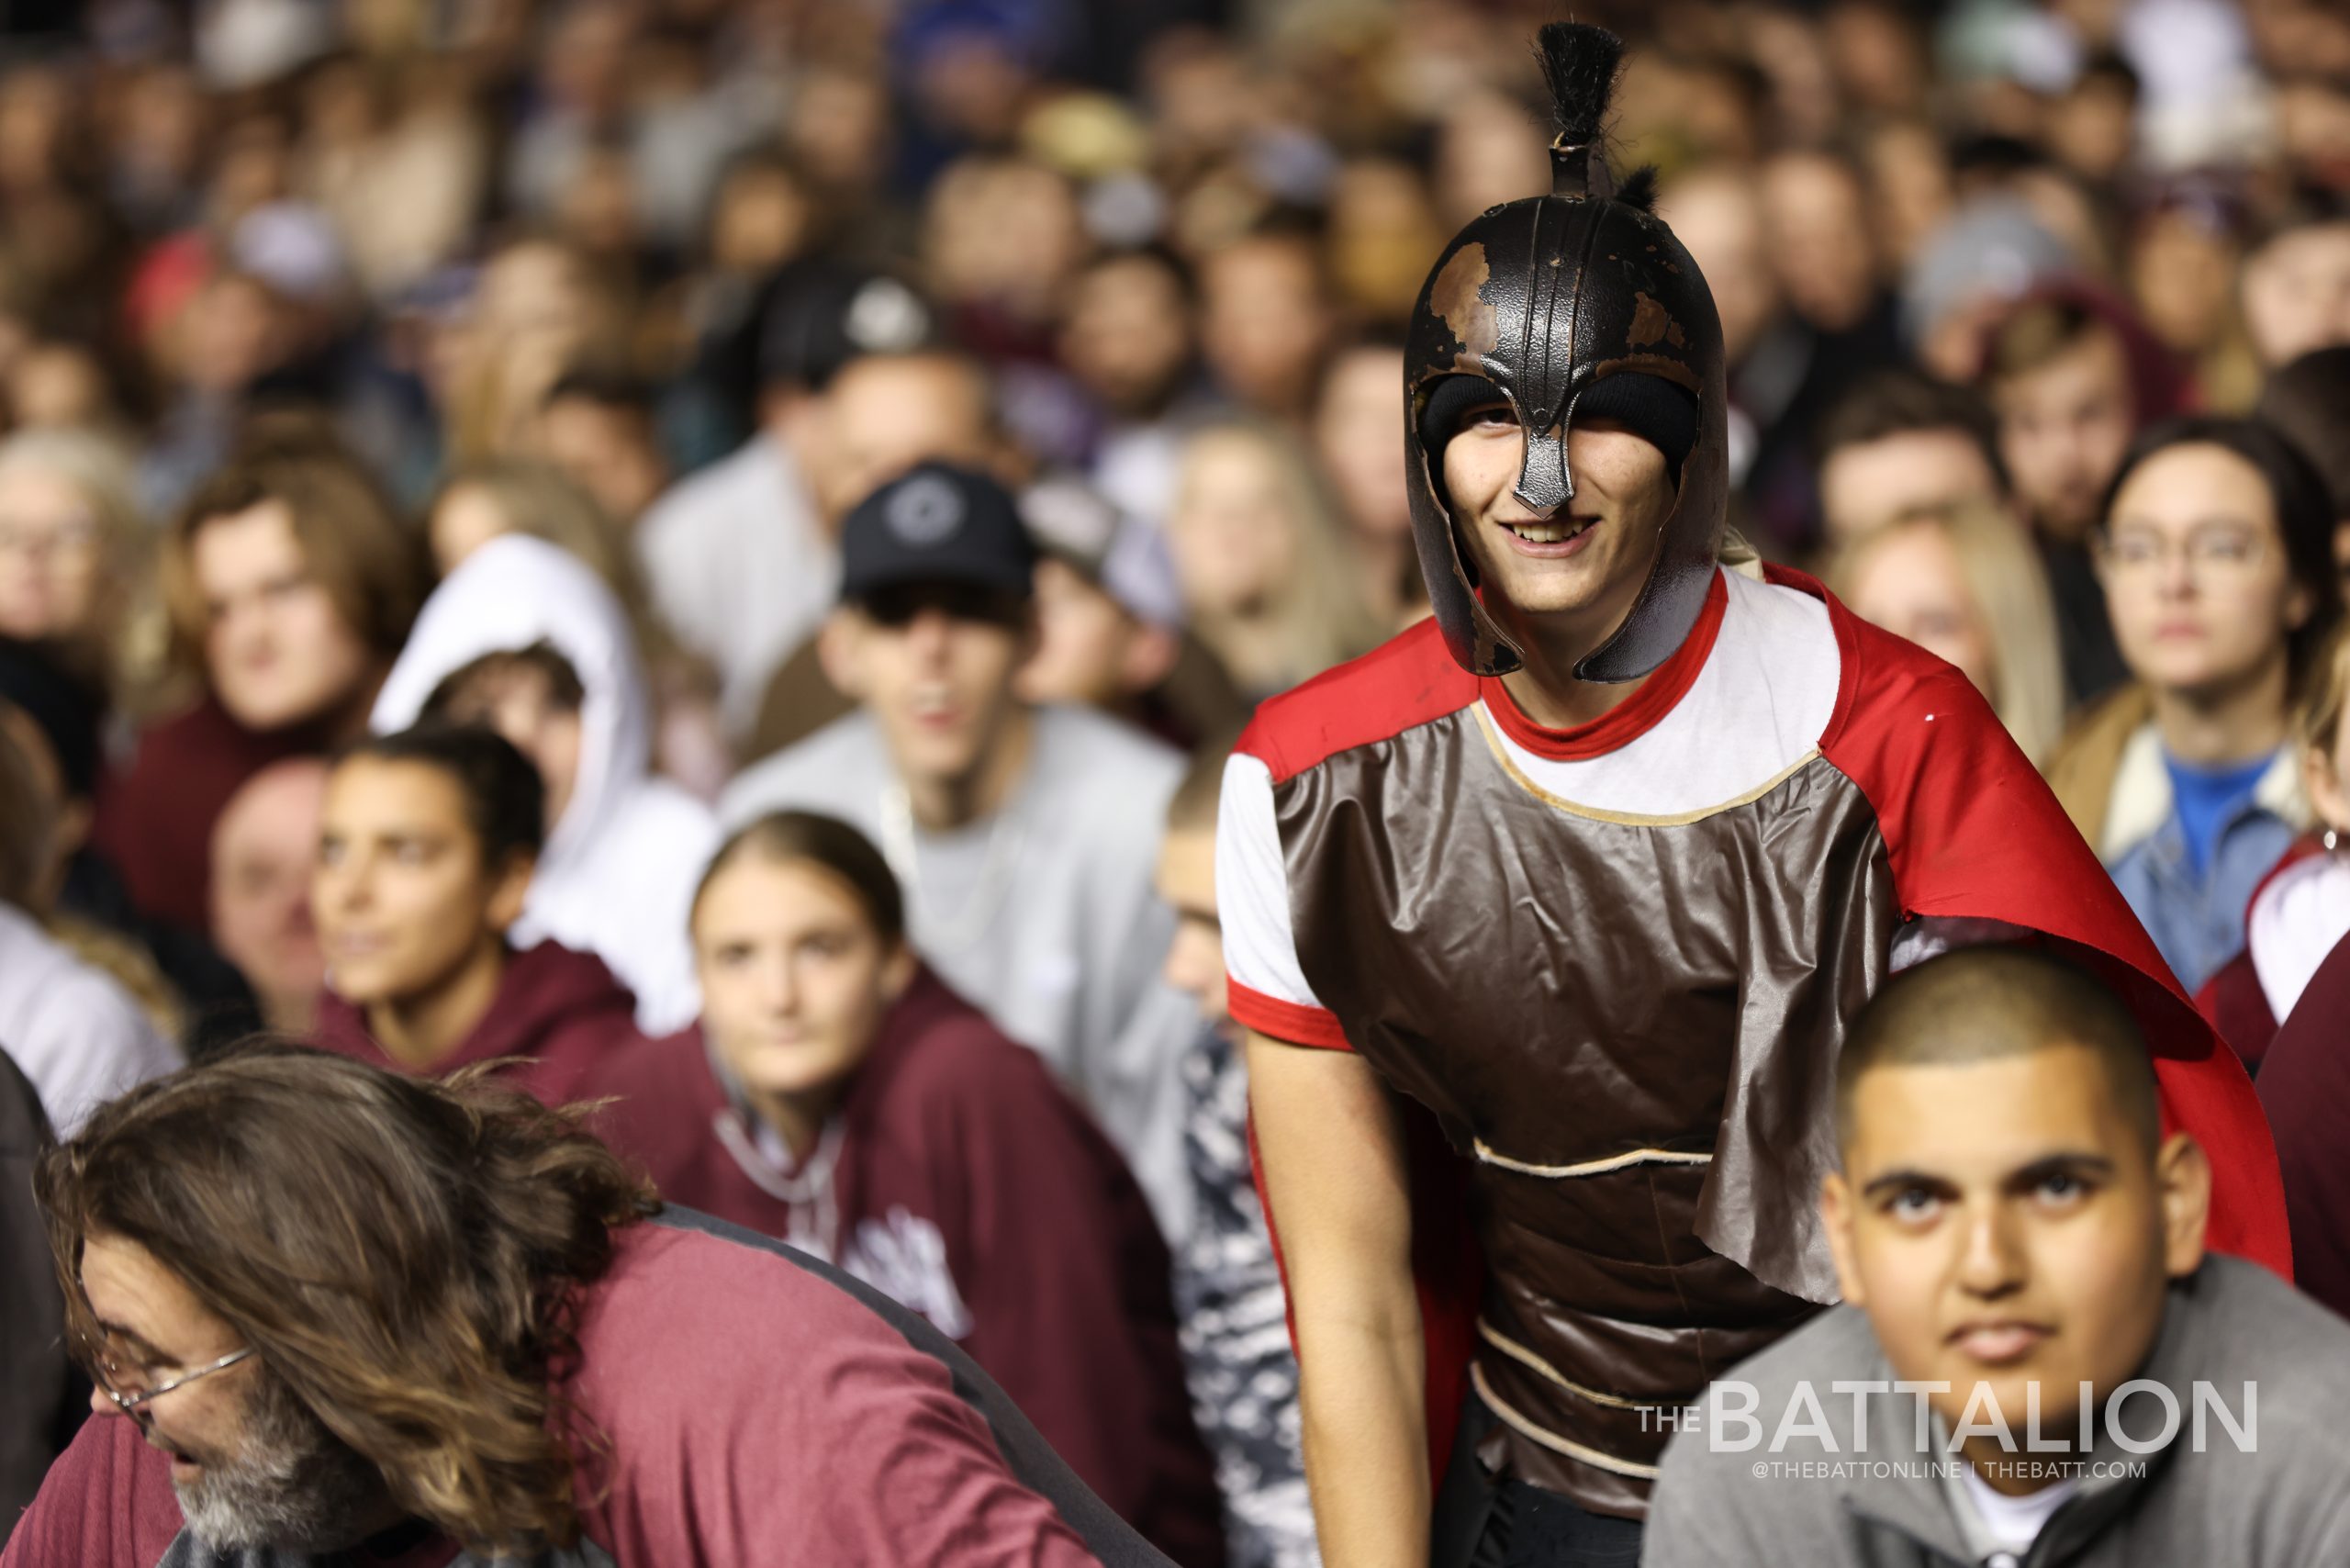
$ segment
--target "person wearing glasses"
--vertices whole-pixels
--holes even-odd
[[[408,1568],[527,1561],[544,1568],[759,1568],[783,1562],[1167,1566],[1078,1481],[984,1372],[920,1317],[812,1259],[695,1214],[664,1209],[645,1184],[580,1125],[476,1070],[439,1083],[301,1047],[258,1044],[145,1086],[103,1108],[73,1140],[43,1154],[32,1181],[66,1300],[67,1338],[95,1382],[94,1411],[12,1534],[4,1568],[368,1564]]]
[[[2049,781],[2184,985],[2192,992],[2243,948],[2246,904],[2259,881],[2312,819],[2289,738],[2295,692],[2340,607],[2330,555],[2333,515],[2320,477],[2279,434],[2252,420],[2193,417],[2150,429],[2127,454],[2110,492],[2094,547],[2112,622],[2134,682],[2086,715],[2049,765]]]

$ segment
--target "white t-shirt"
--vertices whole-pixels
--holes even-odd
[[[1838,701],[1843,664],[1826,603],[1808,593],[1724,570],[1727,599],[1715,642],[1687,691],[1661,720],[1612,750],[1566,760],[1542,756],[1519,742],[1482,700],[1477,717],[1500,762],[1528,788],[1578,812],[1635,822],[1689,819],[1762,795],[1815,756]],[[1290,1035],[1252,1023],[1250,1026],[1303,1043],[1337,1025],[1307,981],[1296,954],[1287,866],[1277,825],[1272,772],[1263,759],[1240,750],[1226,764],[1220,801],[1214,869],[1226,967],[1232,984],[1308,1025],[1308,1034]],[[2020,930],[1996,921],[1931,917],[1904,923],[1896,935],[1888,966],[1897,972],[1951,947],[2020,937]]]
[[[1961,1497],[1975,1516],[1971,1521],[1962,1516],[1960,1522],[1971,1548],[1991,1562],[2003,1553],[2020,1562],[2028,1552],[2053,1515],[2081,1488],[2078,1476],[2063,1478],[2032,1493],[2012,1495],[1995,1491],[1971,1464],[1960,1462]]]
[[[2247,924],[2247,945],[2257,979],[2272,1015],[2280,1025],[2292,1012],[2312,977],[2350,929],[2350,856],[2334,853],[2309,857],[2277,873],[2255,896]]]
[[[1588,812],[1651,818],[1701,813],[1757,794],[1811,757],[1834,712],[1842,665],[1825,602],[1806,593],[1724,572],[1729,595],[1715,643],[1690,688],[1663,718],[1615,750],[1566,761],[1544,756],[1518,743],[1487,709],[1477,715],[1505,765],[1534,790]],[[1273,779],[1265,760],[1237,751],[1227,765],[1221,795],[1216,851],[1216,881],[1227,969],[1233,982],[1280,1002],[1323,1012],[1299,965],[1292,929],[1288,874],[1275,817]]]
[[[129,993],[110,976],[78,958],[23,911],[0,903],[0,1043],[31,1082],[59,1137],[71,1137],[97,1106],[140,1083],[183,1066],[179,1049],[157,1032]]]

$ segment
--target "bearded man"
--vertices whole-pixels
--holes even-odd
[[[4,1568],[293,1568],[310,1563],[442,1568],[525,1560],[547,1568],[867,1562],[1166,1564],[1070,1474],[991,1381],[923,1319],[800,1253],[655,1201],[646,1186],[576,1122],[470,1070],[436,1083],[307,1048],[256,1047],[152,1082],[111,1103],[39,1165],[35,1182],[95,1411],[8,1540]]]

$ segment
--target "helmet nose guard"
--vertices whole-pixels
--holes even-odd
[[[1546,519],[1571,501],[1575,492],[1568,463],[1563,421],[1555,434],[1528,432],[1524,458],[1513,493],[1514,498]]]

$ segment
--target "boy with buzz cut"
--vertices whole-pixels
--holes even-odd
[[[1820,1203],[1845,1303],[1717,1382],[1700,1405],[1657,1417],[1676,1429],[1655,1492],[1642,1561],[1651,1568],[1786,1562],[1887,1568],[2315,1563],[2350,1562],[2350,1467],[2333,1425],[2350,1396],[2350,1328],[2257,1265],[2204,1250],[2212,1170],[2188,1133],[2164,1134],[2146,1045],[2127,1007],[2087,972],[2029,949],[1983,946],[1933,958],[1894,980],[1862,1014],[1838,1064],[1839,1170],[1825,1177]]]

